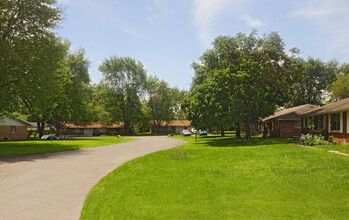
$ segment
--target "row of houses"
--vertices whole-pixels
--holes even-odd
[[[75,123],[69,122],[64,125],[63,131],[60,133],[63,135],[82,135],[86,136],[109,135],[115,135],[123,133],[123,122],[119,122],[108,124],[101,122],[83,122]],[[13,140],[28,139],[28,133],[30,134],[37,131],[36,122],[28,122],[18,117],[7,114],[3,118],[0,122],[0,140]],[[172,120],[174,121],[166,122],[160,127],[155,126],[154,123],[150,122],[150,133],[175,133],[180,134],[184,130],[188,130],[192,129],[190,121],[186,120]],[[51,134],[53,129],[53,125],[47,124],[44,130],[44,134]]]
[[[309,133],[310,129],[316,134],[320,134],[324,135],[333,136],[333,140],[342,144],[349,143],[349,97],[336,102],[326,105],[322,107],[308,104],[282,110],[277,112],[273,115],[262,120],[261,130],[266,129],[266,132],[269,137],[277,137],[288,138],[304,134]]]
[[[288,138],[308,133],[311,129],[316,134],[320,134],[333,136],[334,140],[340,143],[349,143],[349,98],[348,98],[323,106],[323,107],[307,104],[279,111],[272,115],[262,120],[259,130],[265,132],[268,137],[275,137]],[[62,134],[69,135],[82,135],[89,136],[109,134],[123,134],[123,123],[121,122],[110,124],[99,122],[81,122],[79,123],[68,123],[64,126]],[[0,122],[0,140],[6,140],[27,139],[28,135],[28,129],[30,133],[35,130],[35,124],[26,121],[18,117],[14,117],[10,115],[6,115]],[[150,121],[150,133],[180,133],[184,130],[189,130],[193,129],[189,120],[173,120],[175,121],[165,122],[161,127],[157,127]],[[52,130],[48,127],[45,132],[49,134]]]

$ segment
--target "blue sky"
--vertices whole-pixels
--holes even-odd
[[[301,51],[301,56],[305,58],[311,56],[327,61],[334,58],[342,62],[349,62],[349,0],[344,0],[58,0],[58,4],[64,9],[64,18],[59,27],[55,30],[58,35],[71,41],[73,50],[84,47],[87,56],[91,63],[89,71],[93,82],[98,83],[103,76],[97,69],[103,60],[113,55],[120,56],[130,56],[142,62],[150,75],[155,75],[165,80],[172,86],[176,86],[182,89],[189,89],[194,73],[190,66],[192,62],[197,60],[204,51],[212,47],[211,42],[219,35],[234,35],[239,32],[250,33],[252,29],[256,29],[260,35],[275,31],[283,38],[287,49],[297,46]]]

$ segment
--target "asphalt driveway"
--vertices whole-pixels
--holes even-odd
[[[158,136],[150,137],[137,137],[138,140],[131,142],[114,145],[53,153],[49,153],[41,155],[28,156],[5,158],[0,159],[0,219],[79,219],[84,199],[89,191],[100,179],[120,165],[137,157],[153,152],[168,149],[185,143],[183,140],[176,139]]]

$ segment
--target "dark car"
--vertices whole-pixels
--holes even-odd
[[[207,132],[205,131],[199,131],[199,135],[202,136],[207,136]]]

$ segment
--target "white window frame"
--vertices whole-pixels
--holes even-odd
[[[11,126],[11,127],[10,130],[11,128],[11,133],[16,133],[16,126]]]
[[[326,121],[328,126],[328,115],[323,115],[323,129],[329,130],[328,129],[326,126]]]
[[[338,130],[332,130],[332,125],[331,114],[338,114],[338,112],[334,113],[329,114],[330,132],[335,133],[343,133],[343,112],[341,112],[339,113],[340,117],[339,121],[340,123],[340,129]]]
[[[346,132],[349,133],[349,111],[347,111],[346,115],[347,121]]]

